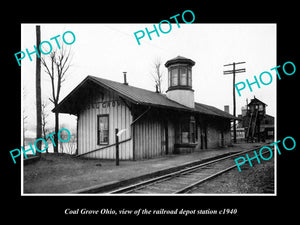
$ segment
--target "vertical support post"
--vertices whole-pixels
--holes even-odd
[[[42,121],[41,110],[42,112],[41,105],[41,60],[37,53],[36,56],[36,124],[36,137],[37,139],[42,138]],[[39,48],[41,41],[41,36],[40,27],[38,24],[36,27],[36,45],[40,56],[40,52]],[[41,142],[38,142],[37,144],[37,148],[40,149],[41,149]],[[40,156],[40,152],[36,151],[36,154]]]
[[[79,144],[78,146],[78,141],[79,133],[78,135],[79,127],[78,125],[79,121],[79,117],[80,113],[77,113],[76,126],[76,148],[75,155],[78,155],[79,149],[78,151]]]
[[[116,147],[116,166],[119,166],[119,136],[117,135],[118,133],[118,128],[115,129],[115,133]]]
[[[233,63],[233,116],[236,117],[236,105],[235,90],[235,63]],[[236,143],[236,121],[234,118],[233,123],[234,138],[233,139],[234,143]]]
[[[132,160],[135,161],[136,159],[136,154],[135,139],[135,124],[133,124],[131,125],[132,139],[133,152],[133,156]]]

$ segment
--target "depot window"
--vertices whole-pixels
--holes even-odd
[[[184,66],[176,66],[178,67],[173,67],[173,68],[169,70],[169,87],[181,86],[185,86],[192,87],[192,75],[191,68]]]
[[[109,144],[109,116],[107,115],[98,115],[97,118],[97,144],[100,145],[105,145]]]
[[[180,123],[176,132],[176,143],[181,144],[195,143],[197,138],[196,131],[196,129],[195,118],[192,116],[188,118],[181,119]]]

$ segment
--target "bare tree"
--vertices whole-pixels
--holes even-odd
[[[67,49],[64,48],[64,45],[60,45],[62,49],[58,50],[54,50],[50,53],[49,57],[49,61],[44,58],[41,59],[42,65],[44,66],[45,70],[45,71],[49,76],[51,80],[52,92],[52,98],[48,98],[54,105],[54,107],[57,107],[59,100],[60,92],[62,84],[65,80],[65,76],[70,66],[71,57],[70,59],[71,52],[71,48]],[[54,146],[54,153],[58,153],[58,138],[57,134],[59,130],[59,113],[55,111],[55,130],[54,141],[56,144],[56,146]]]
[[[160,93],[162,93],[162,81],[163,73],[161,68],[162,62],[161,58],[158,58],[158,57],[154,60],[153,65],[153,72],[152,70],[151,74],[155,82],[155,86],[157,86],[157,91]]]
[[[48,105],[48,102],[44,101],[42,101],[41,108],[42,124],[41,123],[42,127],[42,138],[47,141],[50,137],[45,137],[48,135],[49,131],[50,130],[46,127],[47,123],[47,117],[50,115],[45,111],[47,110],[45,110]],[[48,147],[46,150],[46,153],[48,153]]]

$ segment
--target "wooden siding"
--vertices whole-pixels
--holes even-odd
[[[80,112],[78,120],[78,154],[80,154],[88,152],[98,148],[105,147],[105,145],[97,145],[97,115],[109,114],[109,145],[114,144],[115,142],[115,129],[118,128],[119,130],[128,129],[120,136],[119,141],[127,139],[131,137],[131,126],[132,118],[131,113],[127,106],[119,99],[117,95],[111,92],[106,90],[102,90],[102,94],[99,93],[98,95],[89,100],[89,103]],[[106,149],[87,154],[83,157],[95,158],[108,159],[115,159],[115,145]],[[133,158],[132,144],[132,140],[131,140],[124,143],[120,144],[119,151],[119,155],[121,160],[127,160]]]
[[[168,121],[168,154],[172,154],[174,152],[175,138],[175,124],[170,121]]]
[[[224,145],[228,145],[231,143],[230,132],[230,122],[226,123],[225,121],[214,119],[216,120],[211,120],[211,118],[208,122],[207,133],[207,148],[217,148],[222,146],[222,141],[221,140],[222,134],[223,132],[224,144],[223,142]]]
[[[146,118],[148,119],[142,119],[136,123],[135,123],[134,127],[135,131],[134,133],[135,135],[135,158],[136,160],[143,159],[147,159],[157,157],[165,154],[165,150],[164,137],[164,127],[162,122],[152,119]]]

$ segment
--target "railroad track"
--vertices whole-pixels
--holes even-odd
[[[194,166],[182,169],[178,171],[157,177],[144,181],[124,187],[118,189],[110,192],[110,194],[178,194],[187,193],[197,186],[230,170],[236,168],[236,165],[234,159],[241,155],[245,155],[245,153],[259,149],[261,146],[258,148],[240,152],[214,160]],[[267,153],[268,151],[264,152]]]

